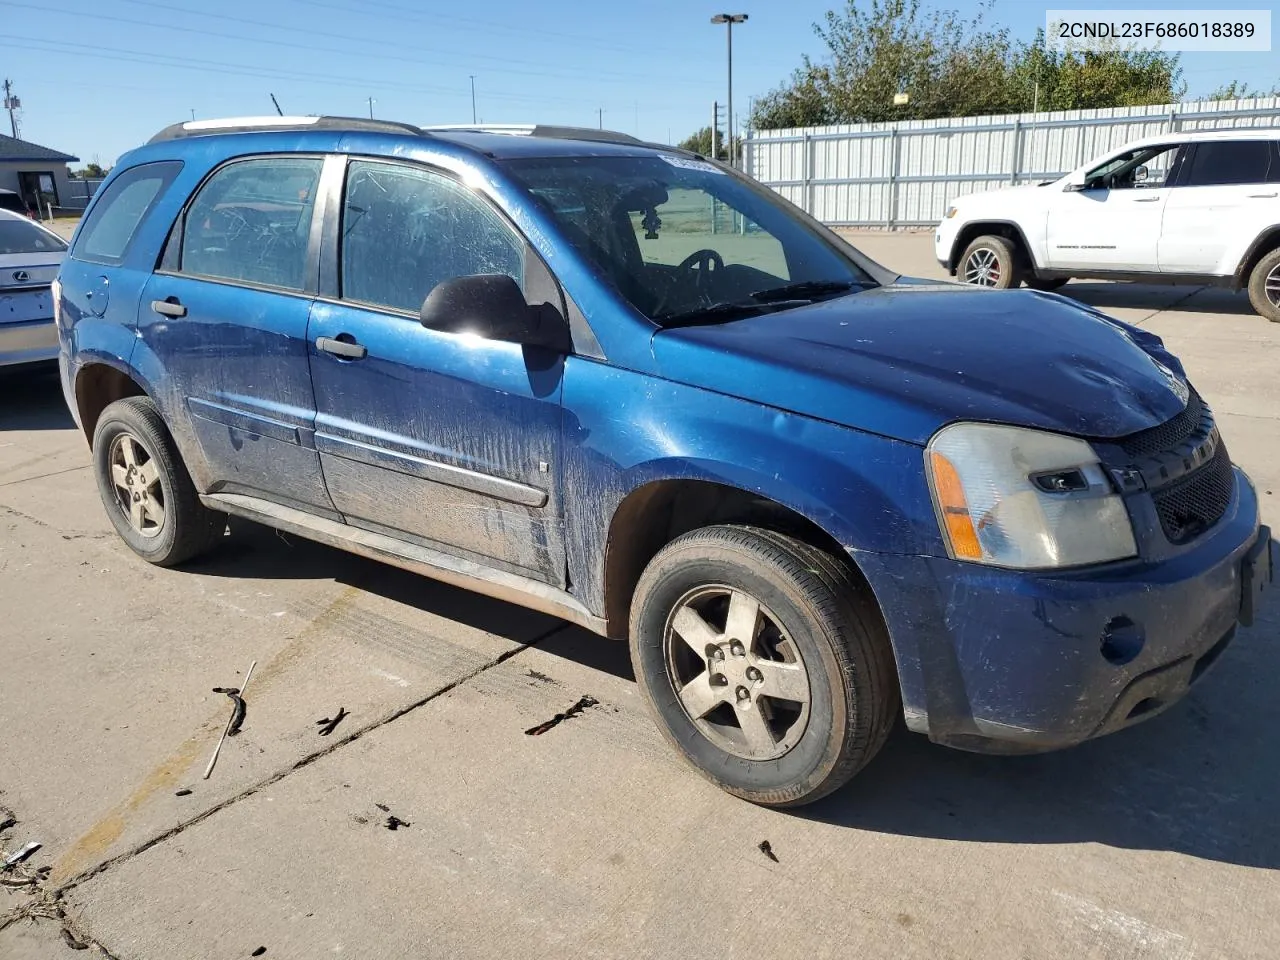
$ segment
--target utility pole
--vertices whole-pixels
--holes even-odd
[[[376,101],[371,97],[367,98],[369,109],[369,117],[371,120],[374,119],[374,115],[373,106]]]
[[[20,139],[16,111],[21,108],[21,100],[12,94],[12,85],[10,80],[6,78],[3,83],[4,95],[4,107],[9,113],[12,135],[14,139]]]
[[[713,160],[718,159],[718,133],[720,114],[720,106],[718,102],[713,102],[713,114],[711,128],[711,151],[710,158]]]
[[[598,108],[598,125],[599,129],[603,130],[603,107]]]
[[[711,24],[724,24],[727,28],[728,74],[728,88],[727,119],[728,157],[730,166],[736,166],[736,151],[734,137],[733,106],[733,89],[732,28],[735,23],[741,24],[748,20],[748,14],[729,14],[725,13],[714,16],[711,20]]]
[[[475,75],[470,75],[472,115],[473,126],[477,122],[476,109],[476,102],[475,79]]]

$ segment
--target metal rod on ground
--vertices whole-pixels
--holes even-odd
[[[222,746],[229,732],[235,716],[235,710],[229,719],[223,733],[207,766],[202,778],[207,780],[211,775],[219,755]],[[256,665],[256,659],[251,665],[246,674],[245,679],[240,689],[240,695],[242,699]]]

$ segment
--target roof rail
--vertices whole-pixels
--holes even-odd
[[[534,124],[469,125],[463,124],[422,127],[423,132],[483,133],[538,137],[582,141],[639,145],[647,143],[634,136],[619,132],[593,128]]]
[[[421,128],[408,124],[392,121],[326,116],[257,116],[191,121],[186,121],[168,126],[152,137],[149,144],[190,137],[249,132],[274,132],[296,130],[345,130],[423,136]]]

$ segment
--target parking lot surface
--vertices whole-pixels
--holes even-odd
[[[72,957],[63,935],[122,960],[281,957],[847,957],[1123,960],[1275,957],[1280,951],[1280,697],[1280,597],[1182,704],[1151,722],[1065,753],[1023,758],[982,757],[941,749],[899,727],[881,756],[844,790],[795,813],[760,810],[721,793],[678,760],[647,717],[622,646],[553,620],[239,521],[218,554],[177,571],[147,567],[115,536],[97,498],[86,444],[66,412],[54,374],[0,377],[0,794],[1,850],[43,843],[22,870],[50,869],[38,888],[0,888],[0,914],[32,914],[0,931],[0,958]],[[1253,475],[1268,524],[1280,525],[1280,327],[1253,316],[1243,295],[1200,288],[1071,283],[1064,292],[1162,335],[1213,408],[1234,459]],[[901,272],[939,277],[927,234],[865,234],[854,242]],[[201,777],[230,709],[213,687],[239,685],[255,660],[243,732],[228,740],[210,779]],[[599,703],[535,737],[525,733],[586,696]],[[328,737],[316,722],[347,711]]]

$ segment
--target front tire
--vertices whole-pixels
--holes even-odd
[[[777,807],[797,806],[817,800],[842,786],[879,752],[901,709],[890,644],[880,614],[846,563],[809,544],[769,530],[742,526],[716,526],[693,531],[666,545],[649,564],[637,585],[630,621],[631,654],[636,675],[662,733],[698,770],[727,792],[754,803]]]
[[[98,420],[92,445],[95,474],[102,502],[119,535],[135,553],[149,562],[161,566],[174,566],[211,549],[226,532],[226,515],[209,509],[200,502],[190,477],[154,404],[147,397],[131,397],[109,404]]]
[[[1022,271],[1016,251],[1010,241],[995,235],[983,235],[974,240],[963,252],[957,272],[957,278],[967,284],[996,289],[1016,288],[1022,280]]]
[[[1280,322],[1280,247],[1264,256],[1255,266],[1250,275],[1248,286],[1248,294],[1254,310],[1261,316],[1273,322]]]

